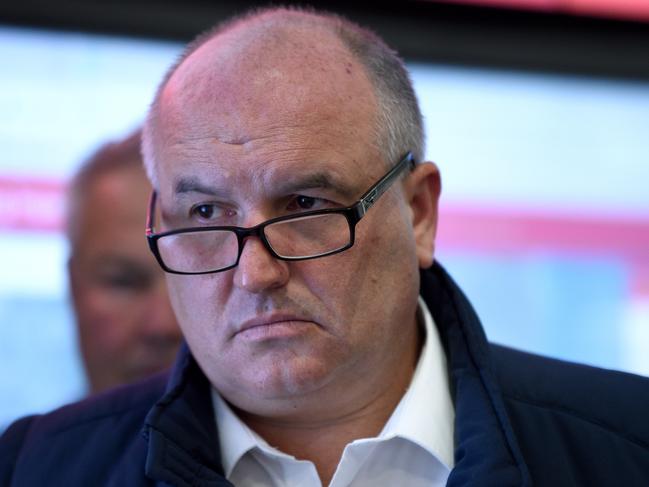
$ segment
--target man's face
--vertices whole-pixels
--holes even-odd
[[[78,232],[69,266],[72,293],[79,331],[80,346],[92,391],[95,392],[140,378],[167,367],[172,361],[181,338],[168,298],[163,274],[148,250],[143,233],[146,203],[150,187],[143,170],[134,166],[116,169],[98,176],[91,182],[85,194],[74,204],[83,205],[78,211]]]
[[[167,275],[171,298],[183,332],[195,357],[214,386],[234,405],[253,414],[282,415],[307,403],[311,410],[327,407],[324,397],[347,397],[350,404],[362,397],[369,401],[399,369],[413,367],[417,351],[415,313],[418,290],[418,266],[410,210],[401,183],[396,183],[358,224],[355,245],[343,253],[309,261],[289,262],[273,259],[256,238],[247,239],[238,267],[221,273],[191,276]],[[158,172],[162,229],[211,225],[253,226],[269,218],[312,209],[344,207],[352,203],[396,161],[384,161],[373,144],[376,101],[362,68],[334,41],[327,37],[320,52],[301,55],[302,38],[291,45],[294,57],[263,55],[224,52],[223,59],[244,59],[219,65],[221,55],[212,53],[210,43],[189,58],[172,78],[162,95],[159,129],[166,142],[158,147]],[[211,69],[220,73],[213,86],[199,88]]]

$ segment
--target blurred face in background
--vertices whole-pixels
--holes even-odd
[[[75,205],[71,213],[74,217],[69,268],[71,291],[78,325],[79,343],[91,391],[96,392],[149,375],[170,365],[174,359],[181,337],[167,294],[163,273],[148,249],[144,235],[144,226],[147,201],[151,188],[143,169],[138,165],[119,167],[102,172],[90,179],[70,204]]]

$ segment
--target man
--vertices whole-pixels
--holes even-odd
[[[181,335],[168,299],[163,273],[152,257],[142,237],[142,227],[146,214],[146,201],[151,189],[142,165],[140,150],[140,130],[122,141],[104,145],[85,162],[73,179],[70,188],[68,203],[67,234],[70,246],[70,255],[68,266],[70,287],[78,329],[78,338],[90,392],[94,393],[142,378],[167,367],[172,363],[181,340]]]
[[[143,137],[145,163],[154,188],[147,231],[151,248],[167,273],[171,300],[188,347],[181,351],[171,376],[43,417],[23,419],[7,431],[0,450],[5,456],[5,478],[17,485],[36,485],[42,481],[96,485],[450,485],[642,485],[649,476],[649,430],[644,417],[649,401],[649,382],[637,377],[571,365],[488,345],[478,321],[466,299],[432,257],[440,186],[437,167],[422,161],[423,137],[417,102],[400,59],[375,36],[337,17],[281,9],[255,13],[231,22],[196,40],[165,78],[154,101]]]

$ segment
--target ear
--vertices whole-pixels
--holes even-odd
[[[441,180],[439,170],[433,162],[418,163],[407,180],[407,189],[408,201],[412,216],[412,222],[415,240],[417,257],[420,268],[427,268],[432,265],[433,260],[438,219],[438,204],[441,191]]]

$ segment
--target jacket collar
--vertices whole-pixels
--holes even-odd
[[[446,355],[456,415],[455,426],[455,466],[448,480],[447,486],[490,485],[505,487],[531,485],[529,474],[512,429],[492,368],[488,343],[479,319],[466,297],[442,267],[437,263],[429,270],[421,273],[421,294],[428,305],[438,327]]]
[[[217,431],[213,416],[209,382],[201,370],[185,344],[183,344],[171,374],[165,394],[148,413],[143,433],[148,440],[148,451],[146,460],[145,471],[150,478],[179,486],[232,486],[223,476]]]
[[[440,265],[436,263],[432,268],[421,273],[421,292],[437,324],[446,355],[456,415],[455,432],[455,466],[448,480],[448,486],[527,486],[531,484],[529,474],[507,416],[504,404],[491,367],[488,344],[479,320],[465,296]],[[151,478],[175,485],[231,486],[224,478],[218,439],[211,401],[209,383],[187,348],[183,346],[173,369],[165,395],[150,411],[146,418],[144,433],[149,442],[145,473]]]

